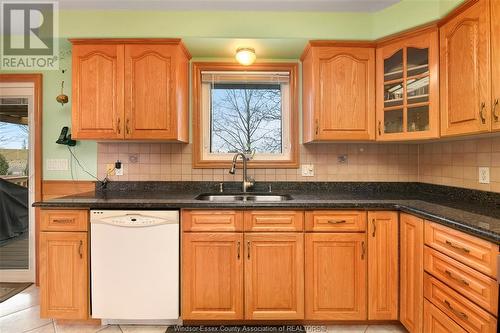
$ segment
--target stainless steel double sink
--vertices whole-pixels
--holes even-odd
[[[242,202],[246,201],[259,202],[278,202],[285,201],[293,199],[291,195],[287,194],[260,193],[238,193],[234,194],[222,193],[204,193],[206,194],[201,194],[196,197],[195,200],[217,202]]]

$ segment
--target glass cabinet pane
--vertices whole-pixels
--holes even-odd
[[[414,107],[409,107],[407,112],[407,131],[410,132],[424,131],[429,130],[429,105]]]
[[[398,82],[400,83],[388,84],[384,85],[384,107],[399,106],[403,104],[403,96],[404,92],[403,87],[403,82]]]
[[[407,103],[410,104],[421,103],[429,101],[429,78],[430,77],[426,76],[421,78],[415,79],[407,79]]]
[[[385,111],[384,114],[384,132],[387,133],[398,133],[403,132],[403,109],[396,109],[398,110]]]
[[[390,81],[404,78],[403,77],[403,50],[401,49],[390,57],[384,60],[384,81]]]
[[[409,77],[422,74],[429,73],[429,61],[428,48],[421,49],[417,48],[407,47],[407,76]]]

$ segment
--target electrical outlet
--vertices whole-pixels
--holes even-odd
[[[479,183],[484,184],[489,184],[490,182],[490,171],[489,167],[479,167]]]
[[[69,168],[68,163],[68,159],[46,159],[46,167],[48,171],[67,171]]]
[[[302,171],[302,176],[309,177],[313,177],[314,175],[314,165],[312,164],[303,164],[301,169]]]
[[[114,176],[116,174],[115,165],[112,163],[108,163],[110,164],[106,164],[106,174],[109,176]]]
[[[116,176],[123,176],[124,174],[124,164],[122,162],[118,161],[115,163],[115,172]],[[119,163],[120,168],[118,168],[116,167]]]

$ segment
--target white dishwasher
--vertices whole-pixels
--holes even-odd
[[[91,307],[92,317],[101,319],[106,323],[144,323],[175,324],[179,317],[179,211],[155,211],[93,210],[91,214]]]

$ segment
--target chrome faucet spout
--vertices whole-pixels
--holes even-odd
[[[253,187],[255,180],[248,176],[247,169],[247,163],[248,159],[245,154],[240,152],[241,153],[236,153],[233,157],[231,169],[229,171],[230,174],[235,174],[236,165],[238,157],[241,157],[243,162],[242,186],[242,191],[246,193],[249,188]]]

